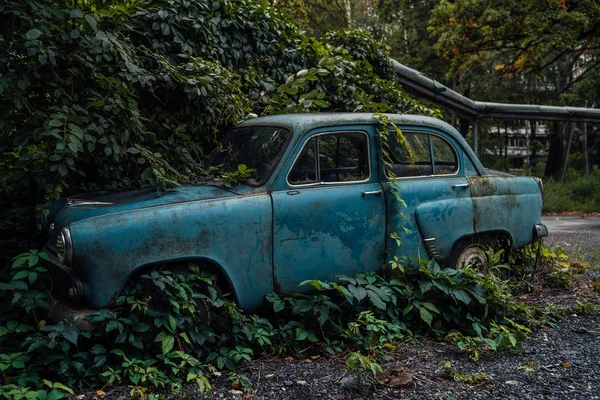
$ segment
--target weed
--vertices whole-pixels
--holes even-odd
[[[474,374],[462,373],[458,373],[452,362],[448,360],[442,361],[442,367],[444,372],[444,376],[457,382],[460,382],[472,385],[478,384],[485,383],[487,384],[491,382],[491,377],[485,373],[481,372]]]
[[[235,372],[229,372],[227,379],[231,384],[234,389],[242,390],[245,394],[253,394],[254,392],[252,381],[244,374],[239,374]]]
[[[525,372],[526,374],[530,375],[534,373],[539,368],[539,364],[535,362],[529,362],[525,364],[518,367],[517,366],[517,370],[521,370]]]

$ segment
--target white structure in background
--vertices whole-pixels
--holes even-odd
[[[533,154],[536,157],[546,156],[548,152],[549,138],[550,133],[549,128],[544,122],[538,121],[533,121],[536,125],[535,132],[535,136],[532,135],[530,121],[518,121],[518,124],[505,124],[502,126],[495,126],[490,129],[492,135],[498,137],[504,138],[504,147],[499,149],[487,150],[488,154],[500,154],[504,157],[510,158],[514,167],[519,168],[526,168],[531,166],[531,158]]]

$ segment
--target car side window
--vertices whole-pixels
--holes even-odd
[[[458,162],[456,153],[450,144],[443,139],[437,136],[430,136],[433,154],[435,170],[434,175],[453,174],[458,171]]]
[[[454,148],[451,144],[441,137],[425,133],[415,132],[404,132],[404,136],[414,162],[411,161],[404,146],[395,141],[388,145],[391,164],[386,166],[386,172],[389,177],[410,177],[453,174],[457,172],[459,168],[458,157]]]
[[[289,183],[299,185],[317,183],[317,168],[318,168],[316,155],[317,153],[317,138],[313,137],[305,145],[302,152],[296,161],[288,177]]]
[[[405,148],[401,144],[394,140],[389,145],[389,153],[391,160],[391,165],[386,166],[388,177],[410,177],[417,176],[432,175],[432,168],[431,155],[429,141],[429,135],[420,133],[414,133],[406,132],[404,135],[406,141],[414,162],[411,163]]]
[[[307,141],[301,153],[295,162],[288,176],[288,182],[293,185],[302,185],[306,184],[361,181],[368,179],[370,175],[369,164],[369,151],[367,135],[363,133],[334,133],[315,136]]]

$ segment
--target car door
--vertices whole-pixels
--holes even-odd
[[[395,196],[387,196],[387,207],[390,212],[388,219],[388,231],[397,233],[401,241],[400,247],[389,242],[390,253],[414,259],[434,259],[441,261],[448,257],[456,240],[463,236],[473,232],[473,205],[468,181],[465,176],[465,166],[464,155],[459,144],[449,136],[441,132],[405,127],[403,133],[412,158],[401,144],[389,144],[390,164],[385,167],[386,171],[385,184],[388,191],[399,190],[399,197],[407,204],[401,205]]]
[[[273,250],[275,290],[282,292],[291,292],[299,290],[298,286],[302,281],[311,279],[334,280],[338,274],[352,275],[365,270],[378,268],[384,263],[385,229],[385,205],[383,189],[379,182],[374,149],[369,130],[373,128],[365,125],[364,130],[345,130],[317,132],[304,137],[295,152],[296,156],[288,163],[283,188],[273,192]]]

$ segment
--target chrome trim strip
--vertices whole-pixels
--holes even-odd
[[[72,199],[67,199],[67,205],[71,207],[80,206],[100,205],[104,206],[113,205],[114,203],[109,202],[93,201],[79,200],[75,199],[71,200]]]
[[[434,238],[428,238],[423,240],[424,243],[431,257],[437,261],[441,261],[441,257],[436,247],[435,248],[435,243],[436,239]]]

